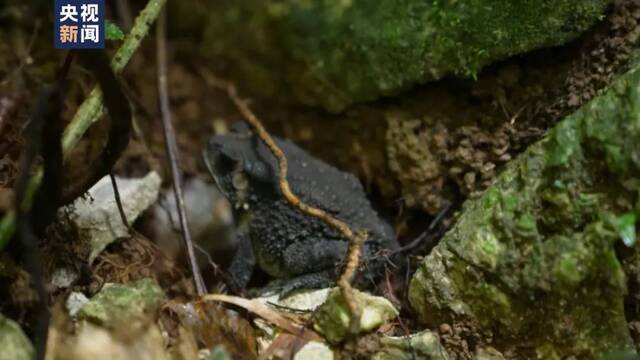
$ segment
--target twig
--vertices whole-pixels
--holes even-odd
[[[198,296],[204,296],[207,292],[197,261],[188,223],[182,191],[181,171],[178,166],[178,148],[176,142],[174,129],[172,123],[167,80],[167,53],[165,33],[166,31],[166,16],[164,11],[158,21],[156,32],[157,56],[158,78],[158,88],[164,138],[166,146],[165,148],[169,159],[173,186],[183,240]]]
[[[358,267],[362,245],[367,239],[366,231],[353,232],[347,224],[330,215],[326,211],[309,205],[305,203],[291,191],[287,178],[288,163],[285,155],[266,130],[259,119],[250,109],[245,101],[239,98],[236,88],[232,83],[217,79],[210,75],[208,79],[212,85],[219,87],[227,91],[228,95],[234,103],[236,107],[277,159],[279,167],[279,184],[282,194],[290,204],[308,215],[319,219],[329,226],[340,232],[349,242],[349,248],[343,271],[337,282],[347,305],[351,313],[351,333],[357,333],[360,321],[361,312],[354,295],[354,291],[351,285]]]
[[[117,74],[122,71],[133,55],[148,32],[150,27],[156,18],[167,0],[150,0],[136,19],[132,30],[125,38],[121,46],[113,57],[111,64],[113,71]],[[65,130],[62,141],[63,154],[66,158],[77,143],[92,124],[99,120],[104,111],[101,89],[97,85],[78,109],[72,120]],[[15,231],[15,212],[11,211],[6,213],[0,222],[0,249],[4,248]],[[33,201],[33,197],[41,182],[43,174],[41,168],[30,178],[25,195],[23,206],[30,208]]]
[[[110,177],[114,193],[114,195],[117,207],[122,221],[125,226],[130,234],[132,233],[132,230],[130,225],[128,221],[122,205],[121,199],[116,180],[115,176],[111,172],[109,175]]]
[[[430,235],[437,225],[439,224],[450,209],[452,205],[449,203],[443,207],[431,222],[426,230],[415,239],[409,243],[395,250],[391,254],[392,256],[401,253],[413,250],[414,249],[421,245],[428,235]]]

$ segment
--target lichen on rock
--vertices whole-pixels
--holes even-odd
[[[546,137],[509,164],[492,185],[478,198],[467,201],[456,224],[423,262],[411,281],[409,296],[412,305],[426,324],[436,326],[443,322],[462,321],[477,324],[479,331],[490,332],[497,349],[515,351],[523,356],[536,356],[542,358],[559,358],[569,355],[595,357],[609,352],[633,349],[623,304],[627,292],[626,279],[615,250],[616,244],[621,244],[619,217],[640,211],[637,204],[640,172],[640,149],[635,145],[640,139],[640,68],[636,67],[613,83],[609,89],[558,124]]]

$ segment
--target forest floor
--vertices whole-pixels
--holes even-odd
[[[541,50],[490,66],[481,73],[474,86],[467,81],[448,79],[413,91],[439,93],[438,89],[462,89],[457,96],[492,106],[505,114],[503,120],[486,128],[481,125],[447,134],[452,137],[490,138],[496,133],[507,134],[509,146],[507,159],[512,159],[528,145],[541,138],[547,129],[592,98],[621,72],[629,62],[639,34],[640,8],[633,2],[617,2],[616,8],[601,24],[577,40],[561,48]],[[61,61],[61,54],[51,49],[49,31],[42,26],[33,26],[17,14],[25,10],[17,4],[14,9],[3,9],[2,18],[16,17],[9,26],[0,25],[0,213],[11,209],[12,189],[18,176],[20,156],[24,147],[23,129],[37,95],[44,84],[52,80],[53,70]],[[135,224],[136,234],[107,247],[90,266],[75,260],[73,240],[51,229],[41,244],[45,274],[64,264],[80,271],[80,280],[70,288],[50,292],[50,304],[62,304],[71,291],[81,291],[89,295],[97,293],[104,283],[123,283],[150,277],[156,279],[172,302],[183,302],[194,297],[195,293],[183,254],[167,254],[154,242],[156,218],[147,212]],[[207,139],[242,118],[224,92],[207,83],[201,73],[210,64],[197,53],[199,45],[170,37],[169,66],[169,91],[180,156],[179,164],[186,178],[199,178],[210,182],[201,154]],[[256,100],[251,104],[273,134],[292,139],[315,155],[344,169],[356,171],[384,215],[392,222],[401,243],[408,243],[423,231],[433,217],[420,210],[402,207],[398,190],[390,196],[378,186],[389,171],[358,171],[362,157],[350,155],[345,143],[331,147],[331,134],[350,133],[342,118],[299,107]],[[165,188],[170,188],[169,176],[159,110],[154,42],[146,41],[125,70],[122,83],[134,109],[134,131],[130,144],[114,169],[115,174],[125,177],[141,177],[153,169],[160,174]],[[18,321],[30,334],[35,320],[32,309],[37,297],[29,285],[29,274],[18,265],[13,271],[4,271],[0,281],[2,313]],[[386,294],[402,304],[401,321],[386,329],[387,333],[402,335],[419,328],[412,316],[405,298],[408,276],[427,249],[423,247],[410,255],[413,260],[402,272],[390,269]],[[91,128],[70,158],[67,177],[71,178],[93,159],[100,150],[108,122],[102,121]],[[470,358],[470,347],[477,336],[472,326],[464,324],[442,324],[438,330],[443,344],[456,359]],[[65,100],[64,118],[67,122],[91,89],[90,76],[79,66],[72,68]],[[497,169],[491,168],[491,175],[477,177],[486,180],[465,187],[465,178],[449,178],[459,189],[449,201],[458,210],[463,200],[482,189],[508,160],[495,160]],[[446,139],[442,141],[458,144],[444,149],[443,158],[460,159],[460,140]],[[514,72],[536,74],[529,83],[510,85],[508,79]],[[14,243],[2,255],[4,263],[21,264]],[[437,232],[439,237],[456,219],[452,212],[442,220]],[[490,152],[493,145],[481,142],[471,145],[469,151]],[[210,288],[215,289],[218,285],[212,269],[203,269]],[[178,325],[167,315],[167,328],[177,331]],[[474,168],[473,159],[461,159],[465,167]],[[536,89],[553,90],[542,94],[532,94]],[[382,121],[374,122],[369,127],[386,126]],[[438,98],[430,96],[430,102],[438,102]],[[430,247],[438,242],[433,238]]]

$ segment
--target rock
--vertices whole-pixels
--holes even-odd
[[[347,1],[306,2],[290,1],[227,0],[208,7],[207,25],[202,45],[203,51],[218,61],[222,59],[233,72],[238,83],[258,95],[320,106],[332,112],[339,112],[354,104],[394,94],[418,84],[452,75],[473,76],[486,64],[535,49],[560,45],[576,37],[600,19],[610,0],[599,0],[539,2],[482,0],[466,1],[434,1],[426,3],[418,0]]]
[[[478,360],[503,360],[506,358],[500,352],[495,349],[491,347],[488,347],[484,348],[478,348],[475,353],[475,359]]]
[[[324,288],[326,289],[300,290],[295,291],[283,298],[277,293],[267,296],[257,298],[255,299],[271,307],[274,304],[292,311],[313,312],[326,301],[329,294],[332,288]],[[294,359],[316,359],[329,360],[333,359],[333,353],[327,345],[313,341],[309,341],[294,355]],[[259,353],[264,353],[271,345],[276,336],[279,334],[278,329],[266,321],[256,318],[253,323],[260,331],[261,335],[257,339]],[[315,353],[319,357],[313,357]]]
[[[327,288],[316,290],[298,290],[281,299],[279,294],[264,297],[256,299],[267,304],[276,304],[291,311],[302,311],[315,312],[314,329],[320,333],[331,343],[336,344],[345,339],[348,334],[349,322],[348,312],[343,302],[338,288]],[[374,330],[386,322],[398,316],[398,312],[390,302],[384,298],[370,295],[362,292],[355,291],[362,310],[360,329],[362,333]],[[330,347],[326,344],[315,341],[309,341],[294,356],[294,360],[315,359],[330,360],[334,358],[333,352]],[[255,325],[265,334],[258,339],[259,348],[263,351],[269,347],[277,334],[276,329],[265,321],[256,318]]]
[[[326,301],[332,289],[330,288],[326,288],[324,289],[302,290],[295,291],[285,297],[280,297],[281,295],[277,293],[256,299],[266,304],[274,304],[296,311],[314,311]]]
[[[77,292],[72,292],[68,297],[66,303],[65,301],[65,306],[68,312],[71,317],[76,317],[81,308],[89,302],[89,300],[83,293]]]
[[[391,337],[385,336],[380,339],[382,350],[376,353],[373,358],[375,360],[390,360],[417,359],[415,358],[430,360],[448,360],[449,356],[446,350],[441,344],[437,336],[432,332],[427,330],[419,333],[401,337]]]
[[[150,279],[144,279],[126,284],[105,284],[101,291],[95,296],[78,311],[78,319],[86,319],[101,324],[109,324],[116,323],[125,319],[140,317],[147,313],[151,313],[156,311],[165,299],[165,296],[162,290],[154,280]]]
[[[115,331],[98,326],[89,322],[84,321],[79,324],[76,336],[70,340],[68,352],[59,358],[107,360],[112,359],[154,359],[163,360],[172,358],[166,348],[166,341],[156,324],[132,323],[126,323],[126,329]]]
[[[307,343],[294,355],[293,360],[333,360],[334,358],[333,352],[330,347],[323,343],[315,341],[311,341]]]
[[[73,284],[77,280],[79,276],[73,269],[63,267],[57,269],[53,271],[50,282],[52,286],[58,289],[62,289],[67,288]]]
[[[74,203],[59,210],[59,217],[62,221],[69,220],[70,224],[70,232],[77,233],[86,248],[87,259],[90,264],[106,246],[118,239],[129,236],[127,227],[122,222],[116,203],[110,177],[106,176],[99,181],[89,190],[87,195],[77,199]],[[157,200],[161,182],[159,175],[155,172],[151,172],[144,177],[137,179],[130,179],[116,178],[122,204],[128,222],[132,224],[141,213]]]
[[[490,187],[478,198],[467,201],[457,222],[425,259],[411,281],[408,299],[423,323],[435,327],[444,322],[460,322],[476,325],[478,333],[490,336],[497,350],[515,352],[519,358],[560,358],[573,355],[596,358],[608,352],[634,350],[625,315],[626,278],[613,246],[624,246],[622,240],[628,233],[628,223],[620,220],[640,212],[637,202],[640,173],[640,68],[636,67],[611,84],[609,89],[558,124],[543,140],[531,146],[508,166]]]
[[[350,315],[339,289],[334,287],[327,299],[317,310],[314,323],[314,329],[323,335],[331,344],[336,344],[346,339],[349,335]],[[386,322],[397,317],[399,313],[390,301],[382,297],[375,296],[355,290],[356,300],[362,312],[359,329],[362,334],[376,329]]]
[[[183,183],[183,194],[186,212],[189,220],[189,226],[193,240],[205,251],[209,254],[219,251],[234,249],[237,244],[237,238],[234,231],[234,222],[230,204],[214,184],[207,183],[198,178],[192,178]],[[168,255],[175,258],[182,248],[182,244],[179,235],[180,227],[173,188],[162,191],[159,202],[152,207],[155,221],[153,225],[155,233],[154,240],[164,251]],[[208,266],[206,257],[197,252],[201,268]]]
[[[0,314],[0,349],[3,349],[0,353],[0,359],[13,360],[29,360],[34,358],[34,350],[33,346],[20,327],[16,322]]]
[[[602,360],[637,360],[638,358],[638,354],[634,351],[632,352],[616,352],[609,354],[605,355]]]
[[[231,358],[222,345],[218,345],[211,349],[209,355],[206,359],[213,360],[230,360]]]

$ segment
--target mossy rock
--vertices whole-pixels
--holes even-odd
[[[625,317],[624,300],[627,290],[626,279],[614,247],[624,247],[623,238],[629,246],[630,234],[635,234],[635,221],[626,221],[639,213],[638,194],[640,187],[640,99],[640,66],[617,79],[608,90],[562,121],[541,141],[533,145],[511,163],[489,188],[478,198],[467,201],[455,225],[427,257],[412,279],[409,292],[410,302],[424,323],[432,326],[451,321],[475,324],[480,331],[491,332],[497,348],[503,350],[515,348],[524,356],[553,359],[571,355],[592,358],[611,352],[631,350],[633,346]]]
[[[156,282],[152,279],[143,279],[125,284],[118,284],[112,283],[106,284],[100,292],[90,299],[78,312],[78,318],[88,320],[105,326],[118,325],[123,322],[129,322],[135,319],[141,319],[150,314],[154,316],[159,307],[165,300],[165,294]]]
[[[18,324],[14,321],[0,314],[0,347],[2,350],[0,353],[0,359],[23,360],[33,359],[34,355],[34,350],[33,346]]]
[[[381,350],[373,356],[373,360],[407,360],[419,358],[429,360],[449,360],[450,358],[447,352],[440,342],[438,336],[432,332],[427,330],[422,332],[401,337],[381,337],[380,341],[382,346]]]
[[[352,335],[349,328],[351,319],[350,312],[339,289],[335,288],[329,294],[327,299],[317,310],[315,314],[314,329],[323,335],[328,342],[332,344],[337,344],[343,341]],[[373,331],[383,324],[397,317],[400,314],[390,301],[382,297],[375,296],[354,289],[354,298],[361,312],[360,322],[358,328],[361,333]]]
[[[486,64],[538,48],[561,45],[575,38],[601,18],[610,0],[568,0],[546,1],[518,0],[426,1],[414,0],[382,0],[376,1],[354,0],[302,1],[226,0],[211,5],[202,45],[202,51],[216,61],[225,60],[238,83],[255,94],[320,106],[332,112],[339,112],[351,105],[394,94],[418,84],[452,75],[473,76]]]

